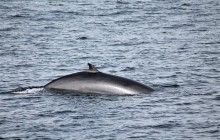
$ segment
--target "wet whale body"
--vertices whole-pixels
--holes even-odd
[[[149,93],[153,91],[153,89],[145,85],[135,81],[125,78],[108,74],[98,71],[96,67],[92,64],[88,64],[89,66],[89,70],[81,72],[75,73],[61,77],[50,82],[44,86],[47,89],[56,90],[71,91],[79,93],[100,94],[141,94],[141,93],[145,94]]]

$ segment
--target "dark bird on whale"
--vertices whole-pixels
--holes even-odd
[[[103,73],[97,70],[97,68],[93,65],[89,63],[88,62],[89,67],[90,68],[86,71],[75,73],[61,77],[50,82],[44,86],[46,89],[59,90],[67,91],[71,91],[79,93],[100,94],[145,94],[149,93],[153,91],[153,89],[141,83],[125,78],[109,74]]]

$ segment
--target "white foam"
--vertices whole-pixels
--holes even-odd
[[[23,94],[29,94],[38,93],[42,91],[43,91],[44,88],[40,87],[42,88],[27,88],[23,90],[19,91],[16,91],[12,93]]]

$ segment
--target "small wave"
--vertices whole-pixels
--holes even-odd
[[[130,11],[125,10],[121,11],[115,11],[108,13],[92,14],[87,14],[87,16],[112,16],[125,15],[129,15],[133,13],[135,11]]]
[[[112,16],[125,15],[129,15],[135,11],[124,10],[120,11],[115,11],[108,13],[110,12],[104,13],[106,12],[100,13],[83,12],[71,11],[64,11],[58,10],[54,10],[52,11],[51,12],[51,13],[56,14],[68,14],[78,16]]]
[[[109,45],[111,46],[133,46],[138,45],[149,44],[149,42],[142,41],[140,42],[122,42]]]
[[[46,26],[43,28],[48,29],[60,29],[60,28],[53,26]]]
[[[123,20],[116,21],[114,22],[119,24],[126,23],[135,23],[141,21],[138,19],[134,20],[136,19],[125,19]]]
[[[192,5],[189,3],[184,3],[180,6],[185,6],[188,7]]]
[[[151,125],[137,126],[130,126],[130,128],[137,129],[144,129],[142,130],[150,128],[157,129],[163,129],[170,128],[168,129],[178,127],[181,125],[179,123],[170,121],[170,122],[162,124],[155,124]]]
[[[220,76],[216,75],[200,74],[194,73],[191,75],[195,76],[207,78],[211,78],[215,79],[220,78]],[[197,80],[201,83],[207,83],[209,81],[203,81],[205,80],[201,81],[203,80]]]
[[[57,14],[55,13],[60,14],[70,14],[77,15],[81,15],[83,14],[75,11],[65,11],[57,10],[53,10],[55,11],[51,11],[51,13],[53,13]]]
[[[10,7],[9,6],[1,5],[0,4],[0,9],[10,9]]]
[[[216,43],[216,45],[220,44],[220,41],[214,41],[210,42],[201,42],[196,44],[200,44],[211,45],[215,45]]]
[[[129,2],[121,1],[123,0],[119,0],[115,2],[118,4],[129,4]]]
[[[76,39],[80,40],[86,40],[90,38],[83,36]]]
[[[215,93],[211,92],[202,93],[200,92],[192,92],[194,93],[189,92],[185,92],[184,95],[185,96],[211,96]]]
[[[15,89],[12,93],[21,94],[27,94],[34,93],[38,93],[44,90],[44,88],[42,87],[28,87],[24,88],[23,87]]]
[[[16,14],[15,15],[11,15],[8,17],[13,18],[24,18],[28,15]]]
[[[216,100],[220,100],[220,95],[218,95],[213,99]]]
[[[124,69],[120,71],[131,71],[135,70],[135,67],[127,67]]]
[[[166,85],[162,85],[161,87],[172,88],[177,88],[181,86],[177,84],[164,84]]]
[[[162,27],[165,29],[174,29],[187,28],[193,27],[196,25],[192,24],[173,24],[173,25]]]
[[[58,111],[52,112],[55,114],[62,114],[75,113],[75,111],[69,110],[60,110],[62,111]]]
[[[133,13],[134,11],[129,10],[131,11],[127,10],[121,10],[123,11],[119,11],[108,14],[111,15],[123,15],[128,14],[126,15]]]
[[[0,31],[9,31],[16,30],[16,28],[10,27],[6,28],[1,28]]]
[[[163,128],[161,129],[166,128],[172,128],[180,126],[180,124],[176,123],[168,123],[166,124],[162,124],[152,125],[148,127],[155,128]]]

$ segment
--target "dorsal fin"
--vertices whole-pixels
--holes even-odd
[[[89,68],[88,72],[94,72],[92,73],[99,72],[95,66],[89,63],[88,62]]]

